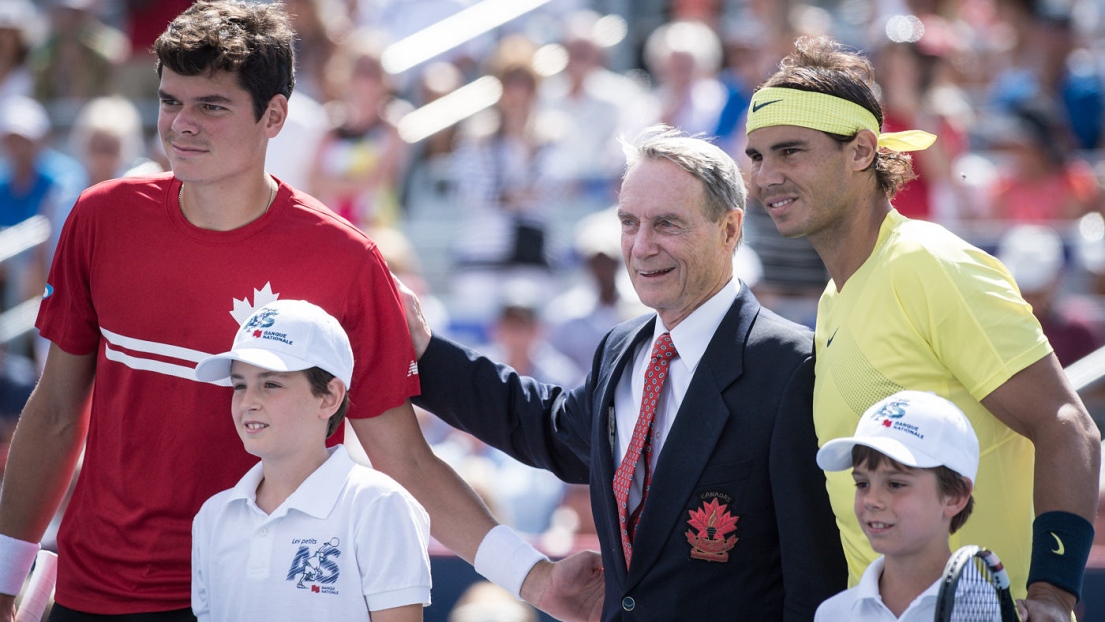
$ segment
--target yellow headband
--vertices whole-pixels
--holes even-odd
[[[926,149],[935,142],[937,136],[921,130],[911,130],[889,133],[880,133],[880,127],[874,114],[856,103],[828,94],[788,88],[769,87],[761,89],[754,94],[749,107],[746,124],[746,133],[765,127],[780,125],[793,125],[845,136],[850,136],[863,129],[873,132],[878,138],[878,145],[893,151],[914,151]]]

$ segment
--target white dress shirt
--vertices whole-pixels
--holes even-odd
[[[644,385],[644,373],[650,361],[653,346],[657,338],[665,332],[669,332],[677,355],[669,364],[669,373],[661,393],[654,417],[650,467],[653,471],[697,366],[722,320],[733,304],[739,292],[739,281],[735,278],[669,331],[658,316],[652,338],[641,342],[633,356],[632,368],[625,371],[619,380],[615,391],[616,447],[619,464],[627,452],[639,414]],[[641,498],[644,461],[639,461],[629,493],[629,508],[637,507]]]

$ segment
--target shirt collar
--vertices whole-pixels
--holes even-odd
[[[739,292],[740,284],[737,278],[733,278],[713,296],[696,309],[675,327],[669,331],[657,315],[652,343],[665,332],[669,332],[679,357],[692,373],[696,368],[710,343],[718,327],[733,304]]]
[[[342,444],[327,449],[330,455],[326,462],[313,472],[280,507],[271,514],[271,518],[285,515],[289,510],[293,509],[317,518],[327,518],[343,489],[349,472],[355,465]],[[263,478],[262,464],[258,463],[248,471],[232,490],[230,500],[242,500],[255,505],[257,489]]]
[[[879,556],[870,563],[862,575],[860,580],[857,586],[856,603],[869,599],[873,599],[881,603],[881,598],[879,590],[879,583],[886,559],[882,556]]]
[[[858,611],[861,604],[867,601],[874,601],[882,605],[882,599],[879,590],[879,583],[885,564],[885,556],[880,556],[871,562],[863,574],[856,588],[857,592],[854,604]],[[912,603],[907,607],[906,611],[922,605],[927,600],[935,600],[939,594],[940,581],[938,579],[914,599]]]

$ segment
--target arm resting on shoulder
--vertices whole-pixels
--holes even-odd
[[[588,400],[594,391],[590,382],[571,391],[520,375],[510,367],[496,363],[474,350],[435,335],[418,363],[423,393],[413,401],[454,427],[472,434],[484,442],[531,466],[548,470],[564,481],[572,483],[589,483],[589,470],[592,414]]]
[[[413,399],[416,405],[428,410],[453,427],[465,431],[526,464],[551,471],[561,479],[573,483],[589,482],[590,426],[591,419],[587,401],[594,391],[590,374],[585,385],[570,392],[523,377],[507,366],[497,364],[471,349],[433,335],[414,293],[393,275],[393,279],[401,298],[420,373],[421,395]],[[596,350],[596,367],[603,346]]]

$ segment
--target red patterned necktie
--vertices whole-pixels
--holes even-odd
[[[651,476],[649,457],[651,450],[652,425],[658,400],[669,371],[668,362],[677,354],[669,333],[663,333],[655,342],[645,376],[645,381],[639,417],[635,425],[629,447],[616,472],[613,481],[613,491],[617,502],[623,551],[628,569],[632,555],[632,542],[636,526],[649,491]],[[634,473],[642,454],[644,455],[644,476],[641,501],[632,513],[628,512],[628,497]]]

